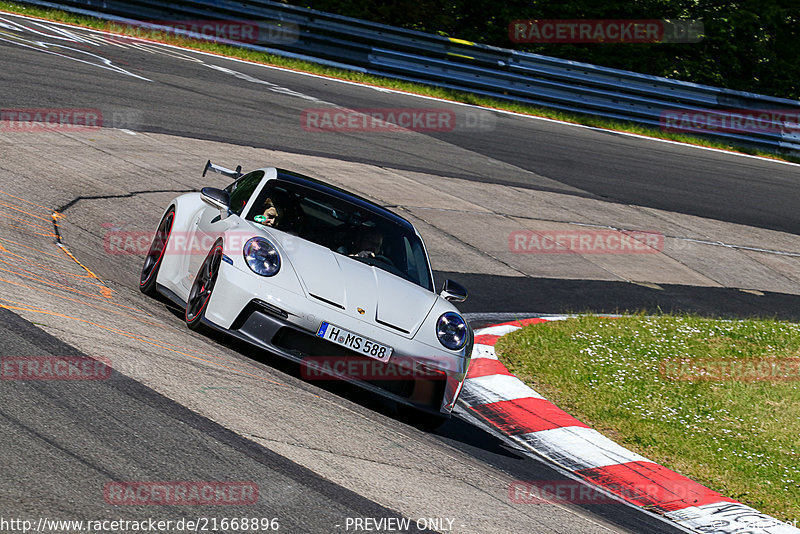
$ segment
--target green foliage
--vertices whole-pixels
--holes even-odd
[[[502,2],[483,0],[396,0],[377,3],[364,0],[290,0],[289,3],[348,16],[520,50],[643,73],[788,98],[800,98],[800,64],[795,55],[800,46],[800,2],[792,0],[633,0],[600,2],[584,0],[513,0]],[[682,19],[703,20],[706,36],[701,42],[692,44],[516,44],[508,39],[508,26],[511,21],[527,19]]]

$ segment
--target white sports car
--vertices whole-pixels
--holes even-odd
[[[162,218],[142,269],[139,288],[151,297],[160,293],[184,308],[188,328],[211,327],[303,364],[304,377],[342,378],[395,400],[403,415],[430,426],[447,419],[456,403],[469,366],[474,332],[451,303],[465,300],[467,290],[449,279],[437,295],[425,245],[411,223],[382,207],[324,182],[282,169],[265,168],[244,174],[207,163],[203,177],[209,169],[236,180],[224,189],[207,188],[172,199]]]

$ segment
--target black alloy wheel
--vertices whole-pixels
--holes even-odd
[[[166,251],[174,220],[175,214],[175,210],[173,206],[162,218],[147,254],[141,271],[139,287],[141,292],[149,296],[156,296],[156,281],[163,257]]]
[[[221,243],[216,243],[206,257],[193,283],[188,299],[186,307],[185,319],[188,327],[193,330],[198,330],[201,326],[201,322],[208,302],[210,298],[218,275],[223,253],[223,248]]]

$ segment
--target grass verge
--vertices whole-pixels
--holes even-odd
[[[207,41],[182,38],[168,33],[148,33],[149,39],[191,49],[238,58],[254,62],[402,91],[480,106],[485,108],[509,111],[589,126],[689,144],[799,163],[800,157],[769,152],[679,133],[670,132],[626,122],[609,120],[591,115],[565,112],[486,97],[467,92],[446,89],[329,67],[317,64]],[[0,0],[0,11],[22,14],[58,22],[123,34],[131,34],[124,26],[100,19],[58,10]]]
[[[772,320],[727,321],[687,316],[664,315],[653,317],[637,315],[613,319],[589,316],[529,326],[499,339],[496,349],[499,357],[514,374],[561,408],[626,447],[715,490],[787,522],[800,519],[800,460],[800,325]]]

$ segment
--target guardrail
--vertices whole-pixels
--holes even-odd
[[[153,0],[64,0],[53,2],[38,0],[21,0],[26,3],[62,9],[131,24],[139,24],[143,21],[218,20],[254,22],[267,33],[280,29],[291,31],[292,36],[261,42],[235,44],[248,48],[363,72],[571,112],[587,114],[661,128],[669,114],[678,112],[706,117],[715,112],[738,110],[782,112],[761,118],[755,127],[711,131],[699,130],[697,134],[741,145],[776,151],[800,153],[800,101],[786,99],[702,85],[490,46],[366,21],[264,0],[179,0],[166,3]],[[157,24],[146,25],[156,29],[166,27]],[[205,37],[186,31],[186,36]]]

